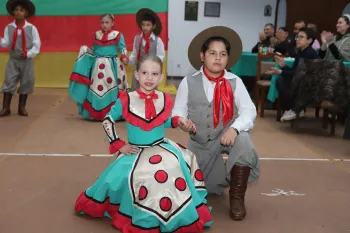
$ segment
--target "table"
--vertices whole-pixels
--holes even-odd
[[[241,76],[251,76],[255,77],[257,72],[257,55],[256,53],[246,52],[242,52],[242,55],[240,59],[232,68],[231,72],[236,75],[240,77]]]

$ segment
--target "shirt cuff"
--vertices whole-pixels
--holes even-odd
[[[126,143],[122,140],[119,139],[115,141],[110,144],[109,150],[110,154],[114,154],[120,150]]]
[[[177,128],[178,126],[178,122],[180,118],[180,116],[174,116],[173,118],[172,116],[171,122],[172,128]]]

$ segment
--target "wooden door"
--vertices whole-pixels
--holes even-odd
[[[336,33],[336,24],[338,19],[342,14],[345,7],[349,2],[349,0],[287,0],[287,26],[292,34],[294,27],[294,22],[299,19],[304,19],[308,23],[313,23],[317,25],[317,35],[319,39],[322,30],[332,31],[330,32]]]

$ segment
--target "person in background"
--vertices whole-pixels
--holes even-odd
[[[319,50],[320,57],[326,60],[335,60],[350,61],[350,19],[350,15],[344,15],[339,18],[336,26],[337,30],[337,35],[335,36],[330,32],[323,31],[321,35],[321,39],[322,45],[320,51]]]
[[[275,55],[275,60],[282,69],[272,68],[265,73],[272,75],[280,75],[276,82],[277,89],[279,93],[279,96],[281,104],[281,109],[285,111],[281,118],[281,122],[282,121],[292,120],[296,118],[296,113],[292,110],[293,104],[292,92],[291,87],[293,76],[301,58],[306,59],[319,59],[317,52],[312,48],[312,44],[313,44],[316,37],[316,34],[314,30],[310,28],[301,28],[296,39],[296,44],[298,52],[292,67],[288,67],[285,63],[283,58]],[[300,117],[304,117],[304,112],[300,112]]]
[[[277,41],[278,41],[276,45],[275,46],[275,52],[277,52],[281,54],[286,57],[294,55],[294,47],[292,43],[292,39],[287,35],[289,35],[288,31],[286,27],[280,27],[277,32],[276,35]]]
[[[316,38],[313,44],[312,43],[312,48],[313,48],[318,52],[321,46],[320,47],[320,43],[317,38]],[[312,29],[316,32],[314,33],[317,33],[317,29],[316,25],[312,23],[308,23],[307,26],[307,27]]]
[[[259,35],[259,40],[257,44],[253,47],[252,52],[253,53],[258,53],[259,51],[259,47],[262,46],[269,47],[269,46],[274,44],[277,42],[275,36],[275,29],[273,24],[269,23],[264,26],[264,32],[260,32]]]

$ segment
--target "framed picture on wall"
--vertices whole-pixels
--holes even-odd
[[[205,2],[205,6],[204,15],[206,17],[220,17],[220,13],[221,3],[219,2]]]
[[[198,19],[198,1],[186,1],[185,4],[185,21],[197,21]]]

